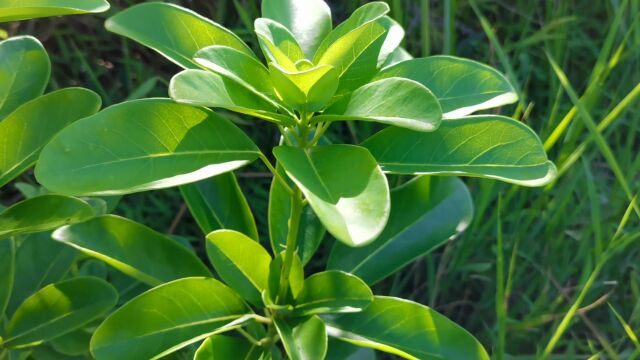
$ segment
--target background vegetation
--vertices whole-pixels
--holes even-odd
[[[631,244],[611,258],[602,255],[616,232],[639,232],[638,213],[628,207],[639,188],[640,110],[640,0],[509,1],[505,0],[389,0],[393,17],[407,28],[406,48],[414,55],[454,54],[491,64],[506,73],[521,95],[520,103],[500,111],[530,124],[540,135],[562,174],[559,180],[543,189],[528,189],[486,180],[467,180],[476,204],[476,217],[464,235],[375,287],[374,292],[402,296],[431,306],[474,333],[497,358],[531,358],[543,353],[550,342],[557,358],[584,359],[591,357],[630,359],[640,357],[640,344],[632,333],[640,334],[640,243]],[[145,1],[111,0],[112,8],[107,14],[48,19],[12,24],[4,28],[5,35],[32,34],[42,40],[52,59],[54,69],[49,90],[80,84],[99,92],[107,106],[134,97],[166,96],[168,81],[178,68],[149,50],[104,30],[103,19],[125,7]],[[115,212],[198,244],[202,237],[176,189],[127,196]],[[232,29],[254,48],[258,47],[250,29],[259,12],[259,0],[186,0],[178,2]],[[256,216],[262,239],[267,242],[266,222],[269,174],[257,164],[237,174]],[[268,124],[233,116],[258,144],[266,150],[277,143],[277,131]],[[344,122],[332,127],[329,137],[358,142],[377,130],[375,124]],[[341,21],[365,0],[330,0],[335,21]],[[16,186],[0,191],[0,202],[5,206],[22,198]],[[562,83],[562,71],[551,68],[551,58],[563,69],[569,81]],[[18,181],[35,184],[33,177],[27,174]],[[569,314],[573,321],[561,321]]]

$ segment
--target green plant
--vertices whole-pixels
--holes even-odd
[[[426,306],[400,299],[373,295],[369,287],[463,231],[473,215],[469,192],[458,178],[431,175],[460,175],[485,177],[528,186],[542,186],[554,178],[555,170],[535,133],[521,123],[503,116],[470,114],[517,101],[515,90],[499,72],[473,61],[447,56],[412,59],[399,45],[405,32],[389,17],[387,4],[375,1],[357,9],[349,19],[332,30],[331,11],[322,0],[299,2],[279,0],[265,0],[254,29],[268,66],[263,65],[247,45],[227,29],[188,10],[170,4],[148,3],[127,9],[108,20],[106,28],[151,47],[185,69],[171,80],[170,99],[145,99],[118,104],[66,127],[44,148],[36,166],[36,178],[52,192],[76,196],[120,195],[178,185],[206,237],[207,256],[225,285],[215,279],[199,258],[170,238],[119,216],[103,215],[55,230],[53,238],[100,260],[154,288],[121,306],[98,327],[90,342],[93,355],[99,359],[158,358],[205,339],[195,358],[279,358],[279,342],[291,359],[324,358],[328,352],[344,355],[354,351],[348,344],[373,348],[409,358],[489,358],[479,342],[457,325]],[[231,172],[259,158],[275,176],[270,190],[269,231],[273,256],[257,242],[257,230],[247,203]],[[276,165],[232,122],[205,107],[226,109],[274,123],[282,133],[281,145],[273,149]],[[358,145],[330,144],[323,134],[336,121],[368,121],[390,126]],[[326,270],[306,277],[303,271],[327,232],[335,239]],[[388,175],[399,185],[390,190]],[[416,176],[410,180],[393,174]]]

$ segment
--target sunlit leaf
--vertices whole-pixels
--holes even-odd
[[[327,351],[327,335],[324,322],[316,316],[312,316],[302,320],[288,320],[275,318],[274,321],[277,330],[287,354],[291,360],[320,359],[324,359]]]
[[[109,9],[110,5],[106,0],[85,0],[81,1],[73,0],[5,0],[0,3],[0,22],[14,21],[54,16],[104,12]]]
[[[298,316],[325,313],[357,312],[367,307],[373,300],[373,295],[370,289],[362,280],[355,276],[341,271],[327,271],[314,274],[306,279],[302,288],[296,299],[296,305],[294,309],[294,314]]]
[[[252,344],[245,339],[241,338],[233,337],[222,335],[215,335],[205,339],[194,355],[194,360],[225,360],[232,359],[255,360],[259,360],[262,351],[260,347]]]
[[[269,62],[273,62],[289,71],[297,70],[295,63],[305,58],[304,52],[300,47],[294,35],[283,25],[270,19],[264,18],[255,19],[255,31],[259,41],[263,53]]]

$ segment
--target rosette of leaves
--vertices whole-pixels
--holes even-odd
[[[329,6],[321,0],[264,0],[254,28],[262,57],[228,29],[185,8],[166,3],[143,3],[120,12],[106,22],[107,29],[151,48],[184,69],[171,80],[169,98],[142,99],[115,105],[66,127],[42,151],[36,169],[37,179],[50,190],[70,196],[120,195],[177,186],[206,237],[206,252],[219,281],[200,260],[165,245],[164,236],[128,219],[107,215],[57,229],[52,237],[154,288],[124,304],[98,326],[91,340],[91,353],[98,359],[153,359],[196,347],[194,358],[319,359],[332,356],[347,357],[361,346],[412,359],[489,359],[486,350],[471,334],[431,308],[408,300],[374,295],[368,287],[462,232],[472,218],[472,203],[467,188],[455,175],[490,178],[526,186],[544,186],[556,173],[535,133],[517,120],[497,115],[471,115],[478,111],[510,104],[518,98],[504,75],[486,65],[448,55],[413,60],[399,45],[405,31],[387,15],[390,9],[384,2],[371,2],[356,10],[346,21],[334,27]],[[232,172],[259,159],[273,172],[269,208],[270,251],[260,244],[253,216]],[[267,154],[217,109],[224,109],[270,122],[282,132],[281,143]],[[359,144],[331,144],[324,135],[329,127],[340,121],[370,121],[385,128]],[[326,236],[336,239],[325,271],[305,275],[304,267]],[[388,174],[401,174],[412,180],[391,189]]]
[[[78,252],[51,239],[51,231],[61,226],[85,221],[104,213],[114,202],[95,198],[81,198],[49,193],[45,189],[23,182],[13,182],[35,164],[44,145],[66,126],[80,119],[97,113],[101,105],[101,98],[92,91],[82,88],[65,88],[44,94],[51,72],[50,60],[43,46],[36,38],[29,36],[16,36],[0,42],[0,189],[12,183],[22,194],[25,199],[5,208],[0,205],[0,359],[25,358],[45,351],[57,357],[88,355],[91,330],[115,305],[119,295],[116,289],[107,282],[94,261],[79,257]],[[104,11],[110,6],[107,2],[100,0],[82,2],[55,0],[21,0],[0,2],[0,22],[12,21],[57,15],[90,13]]]

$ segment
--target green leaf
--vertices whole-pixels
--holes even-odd
[[[14,21],[54,16],[104,12],[109,9],[110,5],[106,0],[85,0],[81,1],[73,0],[4,0],[0,5],[0,22]]]
[[[402,62],[413,59],[413,56],[409,53],[403,47],[398,47],[389,55],[382,66],[381,66],[383,70],[387,68]]]
[[[363,311],[358,313],[344,314],[326,319],[328,334],[360,346],[369,347],[394,354],[407,359],[476,359],[489,360],[488,355],[478,340],[462,328],[442,315],[423,305],[402,299],[388,297],[376,296],[374,302]]]
[[[69,247],[52,240],[49,232],[30,234],[23,238],[16,250],[15,269],[15,277],[14,286],[7,309],[7,315],[11,316],[23,302],[27,298],[35,293],[44,286],[60,281],[66,276],[78,255],[77,251]]]
[[[92,333],[89,329],[79,329],[58,337],[57,337],[51,341],[51,347],[59,353],[68,357],[74,356],[89,355],[89,345]]]
[[[11,296],[14,282],[15,266],[15,255],[16,251],[15,246],[15,241],[12,239],[6,239],[4,240],[0,240],[0,319],[4,318],[5,311]]]
[[[377,358],[374,349],[368,348],[360,347],[338,339],[330,337],[328,343],[328,351],[326,359],[357,360],[376,360]]]
[[[205,265],[193,254],[183,246],[171,239],[149,228],[125,218],[113,215],[104,215],[83,223],[63,227],[53,233],[53,239],[73,247],[88,255],[103,261],[126,274],[152,286],[177,279],[192,276],[211,276]]]
[[[549,182],[555,177],[556,168],[548,158],[538,137],[529,127],[513,119],[495,115],[480,115],[443,121],[438,130],[430,133],[418,132],[400,128],[389,128],[381,131],[363,142],[362,146],[368,149],[378,161],[384,171],[390,173],[411,174],[457,175],[490,178],[525,186],[541,186]]]
[[[103,280],[89,277],[79,277],[49,285],[45,287],[24,301],[12,317],[8,325],[6,338],[2,345],[9,348],[17,348],[36,345],[74,330],[92,321],[105,313],[115,305],[117,300],[117,293],[113,287]]]
[[[169,89],[169,94],[174,101],[184,104],[217,108],[222,108],[262,119],[286,126],[294,125],[293,120],[290,116],[277,113],[276,107],[271,103],[259,97],[243,86],[234,81],[209,71],[199,70],[185,70],[172,77]]]
[[[297,321],[274,318],[274,323],[287,354],[291,360],[318,359],[324,359],[327,352],[327,335],[324,322],[318,316],[312,316],[304,320]]]
[[[333,313],[356,312],[360,311],[368,306],[373,300],[373,295],[370,288],[360,279],[354,275],[339,271],[327,271],[316,273],[305,280],[302,289],[296,299],[296,305],[293,312],[297,316],[325,313]]]
[[[216,45],[205,48],[197,52],[194,56],[195,61],[200,65],[224,77],[234,81],[248,90],[261,99],[269,103],[275,108],[279,108],[283,107],[279,103],[275,101],[276,97],[275,90],[268,71],[260,61],[242,52],[227,46],[220,46]]]
[[[431,91],[419,83],[411,80],[400,78],[389,78],[369,83],[357,89],[347,98],[331,107],[321,115],[313,118],[314,123],[329,121],[354,120],[373,121],[419,131],[433,131],[441,124],[442,112],[438,101]]]
[[[388,16],[384,16],[379,21],[386,29],[386,35],[379,54],[377,62],[377,68],[381,68],[398,49],[404,38],[405,34],[404,28],[394,20]]]
[[[43,146],[49,142],[54,135],[71,123],[79,119],[92,115],[99,110],[101,103],[99,96],[90,90],[79,88],[67,88],[50,93],[25,103],[0,122],[0,149],[4,149],[0,155],[0,188],[11,181],[35,163]]]
[[[247,319],[246,314],[250,311],[241,298],[223,284],[213,278],[186,278],[167,283],[146,292],[132,300],[111,314],[96,330],[91,341],[91,352],[97,360],[107,359],[130,360],[158,358],[217,333],[233,329]]]
[[[273,83],[283,101],[299,111],[314,112],[322,110],[330,101],[338,86],[338,73],[333,67],[326,65],[317,66],[306,70],[290,72],[271,62],[269,69]]]
[[[374,284],[394,273],[407,264],[439,247],[464,230],[470,222],[473,214],[473,203],[468,190],[462,181],[454,177],[439,177],[421,176],[397,188],[391,190],[391,213],[386,228],[374,242],[362,248],[353,248],[337,243],[333,246],[326,268],[346,271],[359,277],[369,284]]]
[[[270,241],[274,253],[279,253],[285,250],[288,231],[288,220],[291,214],[291,197],[279,180],[274,179],[271,184],[269,196],[268,215],[268,222]],[[303,264],[307,264],[317,250],[325,235],[326,230],[314,212],[310,207],[305,206],[302,212],[297,240],[296,243],[298,246],[297,252]],[[284,179],[285,175],[281,168],[278,164],[276,168]]]
[[[257,18],[254,24],[256,34],[261,48],[266,59],[270,62],[275,63],[289,71],[297,70],[295,63],[305,58],[304,54],[293,34],[284,26],[277,22],[266,18]]]
[[[289,288],[287,291],[286,299],[280,299],[279,303],[284,303],[288,304],[293,302],[293,300],[298,294],[302,288],[304,281],[304,267],[299,256],[295,253],[292,263],[288,281]],[[279,290],[281,272],[283,267],[283,259],[286,251],[281,251],[272,261],[269,267],[268,290],[265,294],[266,298],[264,302],[267,306],[272,304],[276,300]],[[292,306],[283,306],[277,305],[278,309],[286,309],[288,313],[292,308]]]
[[[432,56],[427,58],[408,60],[387,68],[377,75],[375,79],[381,79],[391,77],[403,77],[419,82],[431,90],[439,100],[444,114],[444,118],[458,118],[480,110],[502,106],[517,101],[517,93],[507,79],[498,71],[486,65],[471,60],[449,56]]]
[[[64,225],[85,221],[94,216],[94,209],[86,202],[76,198],[59,195],[43,195],[22,201],[8,208],[0,214],[0,239],[7,237],[18,235],[45,231],[54,229]]]
[[[45,49],[38,40],[30,36],[17,36],[0,42],[0,121],[22,104],[43,94],[50,77],[51,64]]]
[[[219,276],[233,289],[244,298],[257,306],[262,305],[261,292],[267,288],[268,284],[269,265],[271,261],[271,257],[263,247],[256,241],[239,232],[231,230],[217,230],[207,235],[206,249],[209,258]]]
[[[386,178],[369,152],[360,147],[351,145],[329,145],[303,149],[297,147],[281,146],[274,149],[274,154],[288,175],[302,191],[317,215],[329,232],[339,240],[350,246],[362,246],[374,240],[383,229],[389,215],[389,190]]]
[[[183,197],[193,216],[204,234],[208,234],[215,230],[223,229],[236,230],[255,240],[259,239],[257,229],[253,215],[246,199],[233,173],[229,172],[196,183],[185,185],[180,188]]]
[[[52,191],[70,194],[95,195],[115,195],[176,186],[194,182],[239,168],[258,158],[259,149],[245,134],[230,121],[207,109],[178,104],[168,99],[145,99],[127,102],[110,107],[95,115],[78,122],[66,128],[45,147],[36,168],[36,176],[40,182]]]
[[[200,68],[192,58],[198,50],[213,45],[222,45],[232,47],[249,55],[254,56],[249,47],[234,33],[218,24],[190,10],[173,4],[156,2],[150,2],[136,5],[118,13],[106,21],[105,26],[109,31],[129,38],[153,49],[183,68]]]
[[[263,0],[262,5],[262,13],[263,17],[271,19],[283,25],[290,30],[297,40],[308,59],[312,58],[319,45],[331,30],[332,26],[331,10],[327,4],[322,0],[306,0],[302,2],[295,0]]]
[[[195,353],[194,360],[225,360],[232,359],[255,360],[259,359],[262,351],[260,347],[252,344],[243,338],[238,338],[221,335],[215,335],[206,339],[201,345]]]

